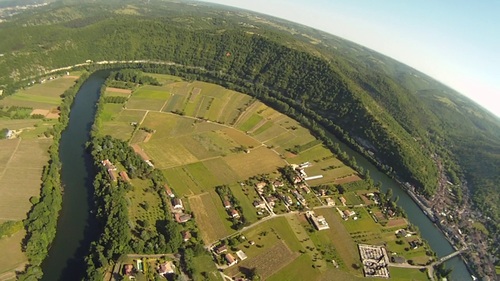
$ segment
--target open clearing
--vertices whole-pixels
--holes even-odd
[[[0,198],[0,219],[5,220],[21,220],[25,218],[27,212],[31,206],[28,198],[39,195],[40,189],[42,169],[48,160],[48,155],[47,150],[52,140],[26,140],[16,139],[14,140],[4,140],[0,141],[0,155],[2,162],[0,162],[0,194],[3,194]]]
[[[16,280],[14,270],[24,269],[24,265],[27,261],[27,259],[23,252],[22,253],[20,249],[22,240],[25,235],[25,231],[21,230],[10,237],[0,239],[0,249],[2,249],[2,255],[0,255],[0,280]]]
[[[28,88],[21,90],[10,96],[8,96],[0,100],[0,106],[17,106],[30,107],[34,109],[51,109],[56,107],[60,104],[62,100],[60,96],[63,92],[74,84],[75,78],[62,77],[53,80],[49,80],[42,84],[36,84]]]
[[[248,258],[224,270],[225,274],[237,278],[255,267],[263,279],[272,280],[361,280],[362,271],[354,266],[360,262],[357,243],[386,243],[389,250],[399,253],[407,246],[397,244],[393,228],[406,226],[406,221],[402,219],[387,220],[390,225],[385,227],[375,222],[362,204],[366,202],[357,193],[367,192],[362,184],[352,184],[343,195],[347,200],[347,207],[340,206],[338,191],[332,197],[342,211],[352,207],[359,219],[343,221],[335,208],[315,208],[316,215],[323,215],[331,229],[315,231],[302,213],[287,213],[283,203],[278,201],[274,211],[279,216],[265,217],[267,212],[261,212],[251,204],[256,200],[260,201],[252,185],[239,185],[244,181],[258,181],[250,177],[258,176],[273,181],[279,177],[277,170],[288,163],[299,164],[305,162],[312,163],[305,170],[308,176],[323,175],[321,179],[307,181],[309,185],[349,183],[362,180],[357,173],[341,161],[306,129],[297,122],[247,95],[228,90],[216,85],[196,81],[189,83],[172,76],[155,74],[157,79],[168,84],[160,87],[142,86],[133,92],[129,101],[124,105],[105,107],[106,115],[102,116],[104,133],[110,133],[128,141],[143,158],[152,160],[156,168],[162,170],[168,184],[176,195],[184,200],[187,210],[193,212],[195,222],[200,230],[198,234],[206,246],[232,234],[241,239],[229,239],[233,244],[230,251],[243,250]],[[237,200],[245,218],[250,225],[241,232],[236,231],[219,195],[215,191],[215,186],[227,184]],[[156,199],[149,198],[145,188],[136,188],[130,211],[134,220],[149,220],[153,225],[155,220],[164,218],[155,212],[149,217],[141,206],[141,200],[159,204]],[[425,249],[409,250],[401,255],[416,262],[425,262]],[[321,205],[313,193],[303,194],[309,207],[313,208]],[[289,210],[300,210],[295,197]],[[421,272],[410,272],[413,279],[420,280]],[[292,185],[286,184],[280,192],[285,192]],[[336,261],[340,268],[333,267],[332,260]],[[143,130],[131,126],[131,122],[138,122],[137,127]],[[273,195],[281,197],[266,190],[266,196]],[[247,237],[243,240],[238,233]]]
[[[201,230],[201,234],[202,238],[206,245],[208,245],[229,234],[228,228],[230,224],[224,222],[222,218],[218,215],[219,211],[216,205],[220,202],[214,203],[212,197],[209,193],[205,193],[198,196],[189,197],[189,202],[195,218],[196,222]]]

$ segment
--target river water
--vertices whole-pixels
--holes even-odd
[[[80,280],[85,272],[83,258],[87,255],[90,243],[96,236],[93,225],[95,223],[89,213],[93,189],[92,184],[94,176],[91,157],[85,148],[85,144],[89,139],[89,133],[95,117],[96,104],[98,100],[100,89],[110,71],[98,71],[91,75],[82,86],[76,96],[71,112],[68,126],[62,134],[60,145],[60,156],[62,163],[61,177],[64,186],[63,203],[59,218],[56,237],[49,252],[48,256],[42,265],[44,276],[42,280],[46,281],[67,280]],[[351,149],[346,145],[335,139],[339,144],[342,150],[356,159],[358,165],[369,171],[374,182],[381,182],[383,191],[392,188],[394,196],[399,196],[398,204],[405,210],[411,223],[418,226],[423,238],[427,240],[434,251],[441,257],[454,252],[454,250],[441,231],[436,227],[402,188],[398,183],[380,171],[361,155]],[[458,256],[445,263],[447,267],[453,269],[451,280],[472,280],[466,266]]]
[[[96,111],[96,104],[98,100],[101,86],[109,73],[108,71],[99,71],[94,73],[84,82],[76,96],[70,112],[69,123],[61,136],[59,151],[60,157],[62,163],[61,178],[64,188],[62,209],[59,215],[56,237],[50,249],[47,257],[42,264],[43,273],[43,281],[71,280],[80,280],[85,272],[84,258],[88,253],[90,243],[95,236],[93,224],[95,223],[90,215],[90,210],[93,187],[94,171],[91,157],[85,148],[85,144],[90,138],[89,132],[93,123]]]
[[[380,181],[382,184],[382,192],[390,188],[393,190],[393,197],[399,196],[399,200],[397,204],[403,208],[407,214],[410,222],[418,227],[423,238],[428,241],[432,249],[437,253],[438,257],[443,257],[455,251],[442,232],[436,227],[398,183],[379,170],[370,162],[360,154],[354,151],[349,147],[333,137],[332,138],[339,144],[340,148],[350,156],[354,157],[358,165],[369,171],[371,177],[375,183]],[[450,276],[452,281],[472,280],[471,276],[463,260],[457,256],[445,262],[446,268],[454,269]]]

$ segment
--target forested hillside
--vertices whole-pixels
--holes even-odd
[[[189,5],[160,1],[107,1],[82,3],[74,1],[60,1],[39,9],[28,11],[0,25],[0,84],[8,94],[21,85],[17,82],[55,68],[81,63],[87,61],[148,59],[174,62],[189,66],[194,66],[219,74],[219,78],[239,82],[259,96],[259,89],[264,89],[275,98],[293,105],[288,110],[299,110],[305,114],[310,111],[321,116],[316,121],[327,127],[337,126],[335,133],[355,146],[360,145],[374,153],[375,157],[386,165],[388,171],[413,184],[423,193],[430,196],[436,190],[438,179],[437,158],[442,161],[449,180],[458,184],[465,178],[477,205],[496,221],[500,220],[499,198],[500,166],[500,120],[467,99],[424,75],[391,59],[339,38],[308,28],[236,10],[223,10],[219,7],[208,7],[204,4]]]

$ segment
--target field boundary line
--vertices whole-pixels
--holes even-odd
[[[253,99],[252,103],[248,106],[245,109],[238,117],[234,123],[233,122],[233,126],[235,129],[238,125],[241,119],[243,119],[248,113],[250,111],[256,106],[258,100],[257,99]]]
[[[159,111],[161,111],[161,113],[169,101],[170,99],[174,94],[170,93],[173,91],[172,86],[168,86],[171,88],[170,92],[168,92],[169,96],[165,101],[163,105],[162,106]]]
[[[231,95],[228,95],[228,96],[224,104],[219,112],[218,116],[215,121],[219,121],[223,113],[224,111],[225,113],[225,109],[231,99]]]
[[[0,181],[2,180],[4,175],[6,172],[7,168],[8,168],[10,163],[14,157],[22,141],[22,138],[19,138],[19,140],[15,148],[5,165],[5,167],[1,173],[0,176]]]
[[[201,108],[203,104],[204,99],[205,101],[205,96],[202,95],[201,97],[201,101],[199,102],[198,107],[196,110],[196,111],[193,115],[198,118],[199,115],[198,115]]]
[[[139,129],[143,122],[147,116],[149,112],[149,110],[146,110],[146,111],[143,117],[137,126],[129,140],[128,143],[130,145],[132,140],[134,137],[136,133]]]

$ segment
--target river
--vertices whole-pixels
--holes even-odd
[[[49,252],[48,256],[42,265],[44,276],[42,280],[46,281],[65,280],[80,280],[85,270],[83,259],[87,254],[90,243],[97,235],[92,231],[94,222],[89,214],[93,189],[92,184],[94,173],[92,166],[92,160],[85,148],[85,144],[89,139],[89,133],[95,117],[95,105],[98,100],[101,87],[109,71],[98,71],[91,75],[82,86],[77,94],[70,113],[70,118],[68,126],[62,134],[60,145],[60,156],[62,163],[61,177],[64,186],[63,203],[59,218],[56,237]],[[397,182],[381,172],[365,158],[339,141],[335,140],[346,153],[356,159],[358,165],[369,171],[374,182],[381,182],[383,191],[392,188],[394,196],[399,196],[398,204],[405,210],[411,223],[418,226],[423,238],[427,240],[434,251],[441,257],[454,252],[454,250],[443,234],[428,218]],[[445,263],[447,267],[453,269],[451,280],[472,280],[464,263],[458,256]]]
[[[96,111],[96,104],[99,98],[100,89],[110,71],[99,71],[92,74],[81,87],[76,96],[70,112],[68,125],[61,135],[59,153],[62,164],[61,177],[64,188],[62,208],[58,220],[57,233],[47,257],[42,264],[43,273],[43,281],[69,280],[80,280],[85,272],[84,258],[88,253],[90,243],[96,235],[93,218],[89,215],[93,190],[94,169],[91,156],[85,148],[85,144],[90,138],[89,132],[93,123]]]
[[[390,188],[393,190],[393,197],[399,196],[399,200],[397,204],[403,208],[407,214],[410,222],[418,227],[423,238],[428,241],[432,249],[437,253],[438,257],[443,257],[455,251],[442,232],[430,220],[401,186],[401,185],[384,173],[380,171],[370,162],[360,154],[356,152],[349,147],[333,137],[332,137],[335,142],[339,143],[340,148],[350,156],[354,157],[358,165],[369,171],[371,177],[375,183],[380,181],[382,184],[382,192]],[[472,280],[471,276],[465,264],[461,258],[457,256],[445,262],[446,268],[454,269],[450,276],[452,281]]]

